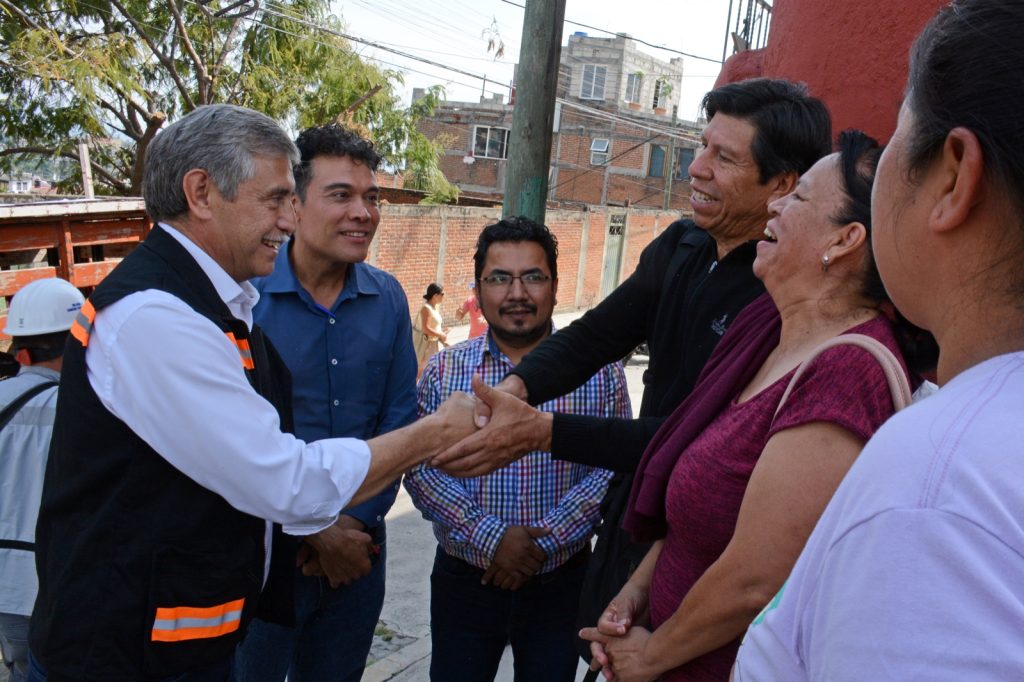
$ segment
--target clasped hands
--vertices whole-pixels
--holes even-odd
[[[540,571],[547,558],[547,553],[537,544],[536,539],[549,534],[551,530],[546,528],[511,525],[506,530],[492,559],[481,580],[482,585],[490,584],[505,590],[517,590]]]
[[[592,657],[590,666],[592,670],[601,670],[608,682],[647,682],[657,679],[663,671],[654,668],[648,660],[646,647],[651,637],[651,631],[635,623],[644,622],[648,619],[648,596],[645,590],[627,583],[602,614],[596,626],[582,629],[579,633],[580,638],[591,642],[590,646]]]
[[[510,375],[495,387],[489,387],[477,375],[472,378],[472,388],[476,398],[475,402],[461,401],[452,407],[447,400],[443,407],[464,411],[468,410],[477,430],[449,447],[440,454],[430,460],[429,464],[455,476],[462,477],[482,476],[507,465],[527,453],[536,450],[550,451],[552,417],[551,413],[543,413],[526,403],[526,390],[521,378]]]
[[[363,523],[351,516],[340,514],[336,522],[327,528],[307,537],[297,555],[296,564],[301,567],[304,575],[316,575],[326,577],[331,587],[336,588],[342,585],[349,585],[371,572],[374,559],[381,549],[374,544]]]

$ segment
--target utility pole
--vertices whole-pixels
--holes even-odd
[[[672,131],[669,137],[669,145],[665,160],[665,164],[667,168],[665,172],[663,210],[668,211],[670,207],[675,168],[675,140],[676,114],[673,110]]]
[[[517,91],[510,142],[503,208],[504,216],[524,215],[543,224],[545,215],[552,136],[554,110],[566,0],[526,0],[519,66],[517,73]]]
[[[92,175],[87,138],[79,143],[78,147],[84,196],[87,198],[94,198],[93,180]]]

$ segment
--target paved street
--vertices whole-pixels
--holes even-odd
[[[429,578],[436,546],[430,525],[417,511],[403,488],[387,518],[388,528],[387,595],[370,663],[363,678],[364,682],[424,682],[428,679],[430,655]],[[639,408],[642,391],[642,373],[647,367],[647,356],[637,356],[625,366],[634,415]],[[513,678],[511,652],[507,648],[496,681],[511,682]],[[580,314],[555,315],[556,326],[565,326]],[[465,329],[457,328],[451,334],[453,340],[465,338]],[[577,678],[582,679],[585,668],[581,665]]]

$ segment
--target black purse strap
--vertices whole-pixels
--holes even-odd
[[[39,394],[48,389],[59,385],[57,381],[49,380],[31,387],[6,406],[0,413],[0,430],[6,427],[10,421],[22,408],[26,403]]]

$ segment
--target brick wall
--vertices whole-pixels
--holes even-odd
[[[370,252],[369,262],[395,275],[405,289],[411,312],[418,310],[428,283],[436,281],[443,285],[448,295],[442,311],[446,325],[456,324],[454,310],[469,293],[468,286],[474,275],[472,258],[476,240],[483,227],[500,219],[502,209],[448,206],[389,205],[384,208],[381,222]],[[675,211],[590,207],[589,210],[548,210],[545,220],[559,241],[558,275],[559,283],[556,311],[560,312],[591,307],[600,300],[609,214],[626,212],[627,216],[619,281],[625,279],[635,268],[642,249],[681,214]]]
[[[382,220],[370,249],[369,262],[395,275],[405,290],[412,311],[418,310],[428,283],[441,282],[449,295],[443,311],[446,325],[455,324],[454,310],[469,293],[468,285],[475,277],[472,258],[477,237],[484,226],[500,220],[501,208],[402,204],[387,204],[382,207]],[[603,288],[610,289],[632,273],[644,247],[683,213],[652,208],[590,207],[578,209],[548,209],[545,220],[559,241],[557,312],[593,307],[600,299]],[[48,241],[67,219],[46,209],[34,216],[46,236],[25,243],[26,233],[17,216],[0,217],[0,253],[0,300],[20,288],[19,277],[62,276],[82,287],[92,287],[116,264],[116,260],[89,262],[92,252],[75,254],[86,258],[76,263],[71,250],[79,242],[90,245],[108,242],[106,257],[120,257],[137,243],[144,232],[131,226],[130,220],[143,218],[141,200],[124,200],[103,213],[89,213],[90,221],[69,223],[71,238],[62,243],[67,254]],[[619,280],[602,287],[609,215],[626,213]],[[59,267],[40,267],[33,270],[7,270],[2,259],[5,255],[29,252],[29,260],[48,248],[61,254]],[[77,202],[70,205],[81,213],[90,206]],[[130,242],[123,247],[113,242]]]

